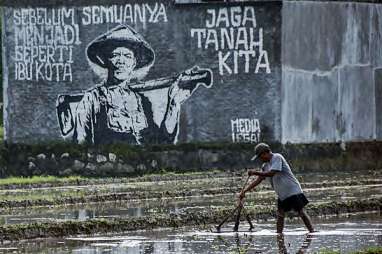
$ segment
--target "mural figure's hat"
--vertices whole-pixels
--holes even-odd
[[[135,69],[139,69],[144,67],[151,66],[154,62],[155,58],[155,54],[153,50],[149,44],[144,40],[144,38],[128,25],[120,25],[115,28],[111,30],[97,38],[88,45],[87,50],[87,55],[90,61],[104,68],[108,68],[108,59],[111,53],[115,48],[120,47],[124,47],[129,49],[133,51],[137,61]]]

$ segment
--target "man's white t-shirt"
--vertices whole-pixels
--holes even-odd
[[[266,163],[264,163],[262,169],[264,172],[277,171],[277,172],[273,177],[269,177],[270,183],[272,187],[275,191],[279,199],[282,201],[291,196],[298,194],[303,193],[300,184],[292,172],[289,165],[285,159],[281,154],[277,153],[272,153],[272,157],[270,161]]]

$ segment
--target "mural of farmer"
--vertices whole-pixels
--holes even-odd
[[[163,78],[144,82],[137,81],[137,77],[145,75],[154,62],[155,54],[152,48],[137,32],[127,25],[120,25],[97,38],[88,45],[86,54],[90,63],[107,70],[107,77],[104,82],[88,90],[82,95],[60,95],[58,99],[57,110],[61,131],[64,136],[71,136],[76,143],[99,144],[125,142],[130,144],[161,143],[176,143],[179,130],[179,120],[181,104],[188,99],[201,84],[209,88],[212,84],[212,72],[208,69],[202,69],[196,66],[172,77]]]

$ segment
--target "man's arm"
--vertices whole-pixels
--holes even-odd
[[[276,173],[280,172],[277,170],[273,170],[266,172],[253,171],[255,170],[251,171],[249,171],[248,174],[250,176],[254,175],[264,177],[273,177]]]
[[[276,174],[282,171],[282,161],[280,157],[281,156],[273,155],[272,158],[271,162],[269,166],[269,170],[264,171],[264,169],[261,171],[252,170],[248,171],[248,175],[250,176],[253,175],[265,177],[272,177]],[[265,166],[264,164],[263,167]]]
[[[239,198],[242,199],[245,197],[245,193],[252,190],[254,188],[262,182],[262,181],[266,178],[262,176],[258,176],[250,185],[243,190],[242,191],[239,195]]]

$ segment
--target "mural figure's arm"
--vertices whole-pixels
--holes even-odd
[[[183,102],[187,100],[198,87],[199,85],[203,85],[209,88],[212,84],[212,74],[211,70],[207,69],[202,69],[195,65],[193,68],[187,70],[180,74],[172,84],[169,89],[168,94],[168,101],[166,113],[164,117],[163,124],[166,130],[173,138],[173,142],[176,142],[177,133],[179,129],[179,121],[181,105]]]
[[[166,113],[164,117],[164,125],[166,128],[167,132],[171,134],[177,131],[177,127],[179,123],[179,121],[181,105],[184,101],[188,99],[191,94],[191,90],[180,89],[179,84],[182,78],[183,74],[183,72],[172,85],[169,89],[168,96],[168,100],[167,109]]]
[[[91,92],[87,92],[79,103],[76,109],[75,116],[75,122],[73,140],[77,143],[87,143],[91,144],[94,143],[94,124],[95,114],[94,110],[95,104],[94,96]]]

